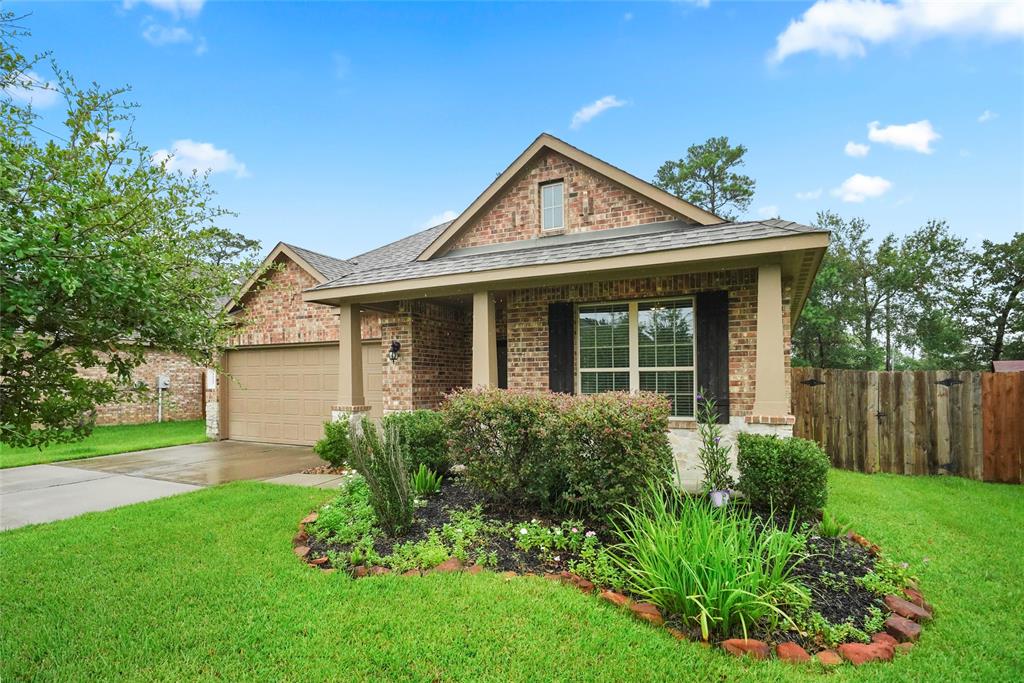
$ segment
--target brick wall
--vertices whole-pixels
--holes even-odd
[[[280,267],[267,273],[264,287],[257,285],[242,299],[239,319],[245,327],[232,341],[232,345],[237,346],[338,341],[338,308],[302,301],[302,292],[319,284],[316,279],[285,255],[280,255],[277,260]],[[362,315],[362,339],[372,339],[381,337],[379,313],[367,311]]]
[[[164,392],[163,420],[168,421],[203,419],[203,379],[204,369],[196,366],[179,354],[153,350],[145,353],[145,362],[133,372],[133,382],[143,382],[151,391],[143,397],[135,397],[131,400],[106,404],[97,407],[97,425],[139,424],[157,421],[157,376],[169,375],[171,387]],[[82,376],[92,378],[103,378],[107,374],[104,368],[91,368],[79,371]]]
[[[457,387],[468,386],[471,382],[472,351],[471,346],[472,323],[470,311],[458,306],[419,301],[400,303],[398,311],[382,316],[382,345],[389,346],[392,339],[397,339],[402,345],[398,362],[385,361],[383,369],[383,407],[385,412],[437,407],[445,394]]]
[[[547,307],[552,302],[599,302],[688,295],[703,291],[724,290],[729,292],[729,332],[730,398],[731,416],[749,415],[753,407],[755,388],[757,321],[757,270],[751,269],[730,271],[632,279],[574,285],[516,290],[509,292],[507,300],[508,360],[509,387],[513,389],[544,390],[548,388],[548,329]],[[788,377],[790,341],[789,293],[784,296],[784,344],[787,375],[787,397],[789,390]]]
[[[541,235],[540,198],[540,184],[560,179],[564,181],[565,228],[557,234],[581,232],[675,220],[682,218],[555,152],[549,152],[540,156],[521,172],[519,178],[503,191],[485,213],[467,225],[455,241],[452,248],[468,247],[534,238]]]

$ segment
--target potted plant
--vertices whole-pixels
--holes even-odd
[[[730,474],[730,466],[729,455],[731,448],[723,439],[722,428],[718,421],[718,414],[716,402],[713,397],[707,395],[701,388],[696,395],[698,428],[701,444],[698,454],[703,475],[703,489],[707,492],[714,507],[723,507],[728,503],[734,482]]]

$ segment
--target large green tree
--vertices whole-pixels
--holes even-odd
[[[165,163],[155,165],[148,150],[134,137],[130,104],[125,103],[125,90],[104,90],[95,84],[83,88],[53,63],[54,83],[43,86],[28,74],[35,61],[18,52],[18,38],[10,12],[0,15],[0,85],[7,93],[0,95],[0,416],[0,443],[26,445],[78,439],[90,432],[92,408],[125,392],[143,391],[131,384],[132,371],[142,362],[145,349],[158,348],[180,352],[197,364],[211,364],[231,333],[231,321],[216,302],[234,293],[237,282],[254,269],[255,244],[217,224],[227,213],[212,203],[213,193],[205,177],[170,172]],[[66,109],[62,123],[48,118],[44,126],[32,108],[10,92],[40,87],[57,89]],[[108,371],[106,378],[84,377],[79,370],[100,367]]]
[[[684,159],[666,161],[658,170],[653,184],[726,220],[733,220],[748,209],[753,197],[756,183],[752,178],[735,171],[745,163],[743,158],[748,149],[742,145],[731,146],[728,137],[712,137],[703,143],[690,146]]]
[[[969,325],[975,342],[979,361],[986,364],[1006,358],[1024,358],[1024,233],[1019,232],[1004,244],[984,240],[980,251],[972,255],[970,295],[961,303],[970,313],[971,321]]]

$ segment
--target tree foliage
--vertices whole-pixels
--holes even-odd
[[[13,16],[7,11],[0,18],[0,86],[54,87],[63,99],[66,113],[59,128],[47,122],[48,134],[33,109],[9,96],[0,96],[0,374],[0,441],[14,445],[35,445],[81,438],[91,432],[93,407],[125,393],[145,390],[131,384],[131,371],[142,363],[146,348],[178,351],[197,364],[211,364],[231,333],[231,321],[219,305],[253,269],[256,243],[217,225],[227,212],[212,204],[213,193],[205,177],[170,172],[164,164],[154,164],[148,150],[135,139],[126,89],[105,90],[95,84],[80,88],[73,77],[53,63],[54,84],[40,85],[26,75],[35,62],[19,53]],[[106,377],[85,377],[80,369],[104,368]]]
[[[675,161],[668,160],[658,169],[653,184],[726,220],[733,220],[748,209],[753,197],[756,183],[752,178],[738,173],[734,169],[743,166],[747,149],[744,145],[730,146],[728,137],[712,137],[703,143],[692,145],[688,148],[686,158]]]

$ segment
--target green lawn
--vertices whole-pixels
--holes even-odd
[[[620,680],[721,681],[741,680],[1018,681],[1024,668],[1022,571],[1024,567],[1024,489],[949,478],[933,479],[832,473],[832,507],[896,557],[920,566],[923,591],[936,608],[937,618],[913,652],[890,665],[847,668],[824,677],[812,667],[742,662],[691,643],[681,643],[576,590],[539,579],[504,579],[495,575],[436,575],[415,579],[392,576],[354,581],[341,574],[325,575],[299,564],[289,546],[298,519],[332,492],[254,483],[234,484],[79,518],[0,534],[0,677],[4,680],[451,680],[474,681]]]
[[[19,466],[85,458],[206,441],[205,421],[201,420],[155,423],[139,425],[107,426],[96,427],[92,435],[79,442],[55,445],[41,449],[37,448],[11,448],[0,444],[0,469]]]

